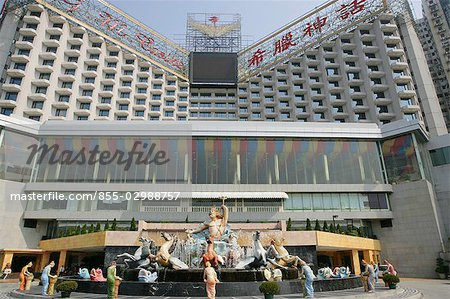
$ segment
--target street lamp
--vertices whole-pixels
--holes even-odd
[[[338,218],[338,215],[332,215],[333,221],[333,225],[335,228],[335,219]]]

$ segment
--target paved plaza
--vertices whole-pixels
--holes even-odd
[[[386,288],[382,284],[378,284],[375,293],[368,294],[363,292],[362,288],[342,291],[316,293],[314,297],[318,298],[375,298],[379,299],[383,298],[387,299],[396,298],[418,298],[441,299],[450,298],[450,280],[413,279],[403,279],[396,290],[390,290]],[[18,287],[18,283],[8,282],[6,283],[0,283],[0,299],[21,298],[25,299],[42,298],[52,298],[40,296],[40,287],[35,284],[30,292],[25,293],[13,292]],[[105,295],[86,294],[76,293],[72,293],[71,298],[78,299],[104,299]],[[171,298],[182,299],[188,299],[179,297],[156,297],[120,296],[121,299],[139,299],[144,298],[167,299]],[[280,295],[275,297],[276,299],[297,298],[302,298],[298,293],[294,295]],[[225,299],[237,298],[242,299],[263,299],[263,296],[253,296],[251,297],[217,297]],[[58,294],[53,298],[60,298]]]

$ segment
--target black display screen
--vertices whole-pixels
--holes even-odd
[[[237,53],[223,53],[201,52],[192,52],[190,55],[190,80],[192,84],[216,84],[221,85],[236,84],[237,80]]]

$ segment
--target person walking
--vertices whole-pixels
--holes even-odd
[[[360,261],[365,268],[365,271],[363,272],[363,276],[367,277],[367,290],[369,293],[373,293],[375,289],[374,283],[375,281],[374,275],[375,276],[374,270],[371,264],[368,263],[364,260]]]
[[[49,279],[50,278],[56,278],[56,276],[50,274],[51,268],[55,267],[55,263],[56,262],[52,261],[46,267],[45,266],[41,275],[41,281],[43,286],[42,291],[42,295],[44,296],[48,295]]]
[[[314,298],[314,290],[313,283],[315,276],[311,268],[306,263],[306,262],[300,259],[300,263],[301,269],[302,270],[301,275],[305,275],[305,284],[306,298]]]

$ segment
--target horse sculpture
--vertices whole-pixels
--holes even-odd
[[[149,259],[148,259],[151,254],[150,248],[154,246],[154,241],[150,239],[147,239],[143,237],[139,237],[139,241],[143,244],[135,251],[134,255],[127,253],[123,253],[116,256],[116,259],[123,258],[125,259],[123,261],[127,268],[132,268],[147,269],[151,263]]]
[[[290,255],[289,253],[282,244],[284,240],[284,237],[280,240],[272,240],[271,245],[267,251],[267,255],[272,265],[283,268],[291,267],[297,267],[300,263],[301,259],[297,256]]]
[[[181,269],[189,269],[188,265],[183,262],[177,258],[172,256],[171,254],[173,250],[174,244],[177,240],[176,236],[168,233],[162,232],[161,237],[165,239],[165,243],[161,246],[158,252],[155,257],[156,262],[162,267],[166,267],[176,269],[176,270]]]
[[[253,234],[253,247],[254,256],[246,259],[238,263],[236,266],[237,269],[257,269],[263,267],[267,265],[266,251],[262,245],[261,241],[260,240],[260,233],[261,232],[257,231]]]

